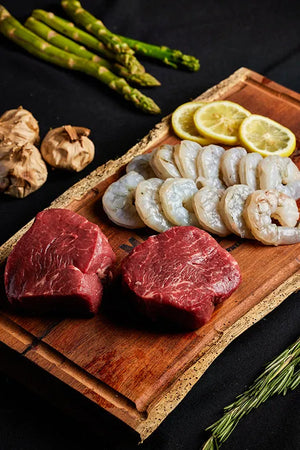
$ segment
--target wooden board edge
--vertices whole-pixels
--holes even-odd
[[[10,348],[21,354],[34,342],[34,336],[12,321],[0,312],[0,341],[6,345]]]
[[[24,330],[0,312],[0,341],[9,348],[41,369],[52,375],[66,385],[78,392],[98,406],[114,415],[132,428],[135,429],[142,420],[146,417],[146,413],[138,411],[133,402],[93,376],[58,352],[47,344]]]
[[[49,208],[62,208],[66,207],[74,200],[81,200],[89,190],[93,189],[99,183],[115,173],[121,167],[126,164],[134,157],[146,151],[148,147],[155,145],[167,135],[171,124],[170,123],[171,113],[163,118],[161,122],[156,125],[149,133],[117,160],[111,160],[97,168],[84,178],[72,186],[51,203]],[[221,97],[230,91],[237,83],[242,82],[253,72],[249,69],[242,67],[216,85],[210,88],[195,99],[193,101],[206,100],[214,100]],[[0,264],[5,261],[15,244],[30,227],[34,223],[32,219],[0,247]]]
[[[73,389],[79,392],[85,397],[95,403],[102,408],[121,420],[132,428],[135,429],[141,421],[145,420],[146,413],[140,412],[136,409],[135,405],[132,401],[113,389],[105,383],[99,380],[49,346],[41,340],[35,347],[31,347],[26,354],[26,358]]]
[[[68,385],[73,389],[82,393],[93,402],[108,410],[112,414],[126,423],[139,434],[142,442],[154,432],[161,423],[184,398],[213,362],[233,340],[272,311],[290,295],[300,289],[300,270],[290,277],[281,285],[252,308],[225,331],[221,331],[209,347],[204,348],[197,358],[196,362],[191,366],[171,385],[170,389],[151,405],[146,415],[139,413],[133,403],[115,393],[112,389],[87,374],[73,363],[68,361],[45,343],[35,340],[33,336],[11,321],[0,314],[0,332],[5,332],[3,342],[11,348],[20,353],[42,369],[53,375],[66,384],[66,379],[63,375],[67,375]]]
[[[151,405],[147,418],[135,423],[133,427],[140,435],[142,440],[146,439],[160,424],[185,396],[193,386],[200,378],[217,356],[240,334],[274,309],[289,295],[296,290],[295,285],[299,286],[300,280],[300,275],[296,274],[286,280],[283,284],[264,299],[260,304],[255,306],[229,328],[225,332],[221,332],[210,347],[205,349],[199,355],[196,363],[190,367],[174,382],[169,391]],[[122,166],[129,162],[133,157],[146,151],[149,146],[156,145],[169,131],[171,115],[168,115],[158,124],[143,139],[120,158],[114,161],[109,161],[78,182],[66,191],[51,204],[49,208],[60,207],[66,207],[73,201],[82,199],[89,190],[112,175]],[[206,91],[194,100],[215,100],[227,94],[234,89],[238,83],[242,83],[255,72],[242,67],[226,79]],[[4,261],[17,241],[28,229],[32,225],[32,220],[0,247],[0,263]],[[270,298],[274,295],[280,299]]]
[[[292,103],[299,108],[300,97],[300,93],[284,86],[258,73],[251,71],[251,76],[247,79],[247,83],[248,83],[271,94],[276,96],[287,100]]]
[[[286,299],[290,295],[300,289],[300,271],[294,274],[281,285],[250,310],[225,331],[220,333],[213,343],[207,348],[203,349],[196,362],[185,371],[173,384],[168,392],[162,396],[160,400],[154,404],[150,410],[146,419],[135,429],[139,434],[142,442],[153,433],[161,423],[184,398],[213,362],[223,351],[229,344],[246,330],[270,313]]]

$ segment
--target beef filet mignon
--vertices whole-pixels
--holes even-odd
[[[100,278],[104,277],[108,269],[115,260],[115,255],[106,237],[97,226],[74,212],[64,209],[50,209],[39,213],[32,226],[18,242],[8,258],[5,270],[5,287],[8,299],[10,303],[22,309],[34,312],[56,311],[79,314],[89,314],[97,312],[102,296],[102,284]]]
[[[214,310],[215,305],[227,298],[238,286],[241,280],[240,270],[235,259],[212,238],[207,232],[191,226],[174,227],[163,233],[151,237],[136,247],[124,260],[122,266],[122,276],[123,284],[140,311],[155,321],[166,321],[186,329],[197,329],[209,320]]]

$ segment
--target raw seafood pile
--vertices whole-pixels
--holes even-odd
[[[258,153],[248,153],[243,147],[235,147],[226,151],[221,147],[213,144],[203,147],[192,141],[184,140],[174,146],[165,144],[147,154],[135,157],[127,166],[125,175],[108,187],[102,199],[104,209],[110,219],[117,224],[129,228],[138,228],[146,225],[160,233],[174,226],[197,226],[217,235],[224,236],[233,233],[243,238],[254,238],[268,245],[279,245],[300,242],[300,230],[296,225],[299,217],[296,201],[300,196],[300,174],[297,167],[290,158],[275,155],[262,158]],[[273,223],[275,218],[281,225]]]
[[[11,304],[19,309],[36,312],[68,312],[86,315],[97,313],[101,301],[103,288],[101,280],[107,276],[110,266],[115,262],[115,255],[106,237],[100,230],[98,226],[90,222],[83,217],[69,210],[63,209],[49,209],[38,214],[33,225],[18,242],[8,258],[5,270],[5,287],[8,300]]]
[[[234,258],[224,249],[206,232],[194,227],[175,227],[165,232],[149,238],[144,242],[136,247],[122,262],[122,277],[123,283],[138,310],[154,321],[166,321],[186,329],[197,329],[209,320],[214,310],[215,306],[230,296],[237,288],[241,280],[240,270]]]

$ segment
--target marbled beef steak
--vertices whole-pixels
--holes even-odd
[[[8,299],[10,303],[22,309],[34,312],[56,311],[79,314],[87,314],[96,313],[100,304],[102,296],[102,287],[101,278],[105,277],[107,271],[115,259],[115,255],[106,237],[100,230],[98,226],[90,222],[83,217],[69,210],[63,209],[50,209],[39,213],[32,226],[17,243],[7,261],[5,272],[5,287]]]
[[[186,329],[197,329],[210,319],[216,305],[231,295],[240,283],[241,277],[238,265],[234,258],[224,249],[206,232],[197,228],[190,227],[174,227],[163,233],[151,237],[134,249],[124,260],[122,266],[122,278],[124,286],[140,310],[147,316],[156,321],[166,321]]]

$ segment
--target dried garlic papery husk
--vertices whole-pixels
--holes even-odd
[[[47,168],[38,149],[32,143],[18,144],[9,141],[5,141],[0,144],[0,191],[12,196],[20,198],[25,197],[36,190],[44,184],[47,178]]]
[[[0,142],[7,140],[20,144],[29,143],[35,144],[39,142],[39,128],[37,120],[34,117],[28,110],[24,109],[20,106],[19,108],[6,111],[0,118]]]
[[[89,129],[82,127],[75,127],[67,125],[49,131],[42,142],[41,147],[41,152],[43,157],[52,167],[74,171],[78,172],[85,168],[94,158],[94,143],[87,137],[90,133]]]

